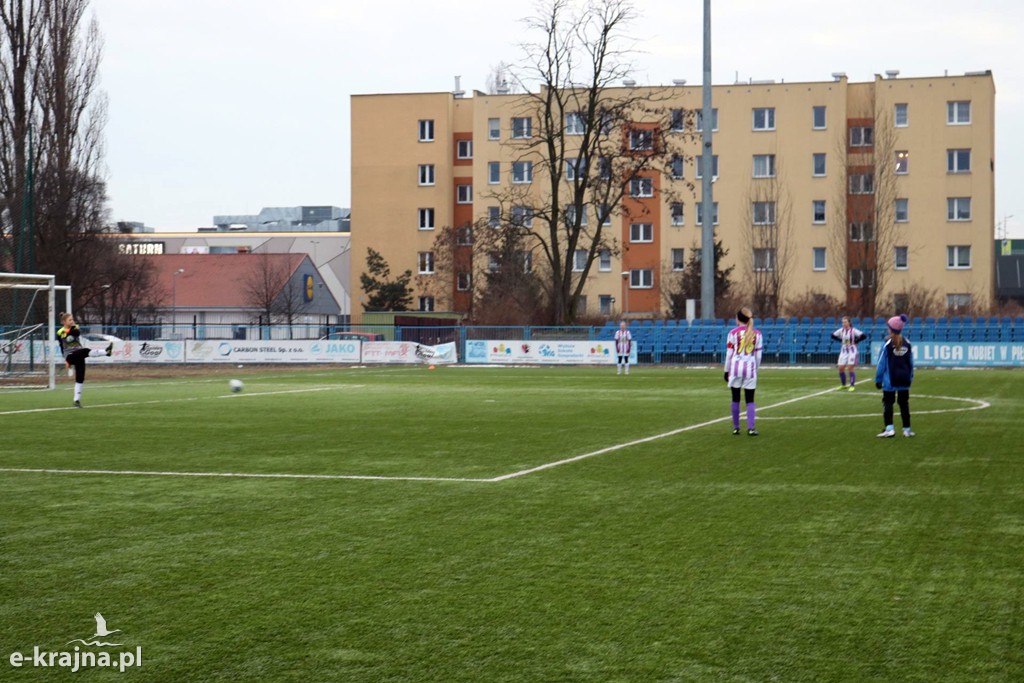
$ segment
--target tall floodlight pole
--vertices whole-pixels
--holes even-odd
[[[701,277],[701,319],[710,320],[715,318],[714,303],[715,293],[714,289],[715,261],[714,238],[713,167],[712,131],[713,125],[711,66],[711,0],[704,0],[703,43],[703,54],[702,153],[701,162],[702,184]]]

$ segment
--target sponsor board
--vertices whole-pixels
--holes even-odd
[[[431,346],[410,342],[363,342],[362,347],[362,363],[406,364],[425,363],[432,364],[449,364],[457,362],[456,344],[452,343]]]
[[[914,365],[942,367],[1024,367],[1024,343],[991,343],[916,341],[910,339],[913,351]],[[875,342],[871,343],[871,355],[873,363],[877,364],[879,356],[885,342]]]
[[[360,361],[360,340],[329,340],[259,341],[233,340],[198,340],[186,342],[185,355],[187,362],[204,363],[335,363],[354,364]]]
[[[616,362],[614,342],[606,340],[602,341],[504,340],[466,340],[466,363],[506,364],[590,364],[611,365]]]

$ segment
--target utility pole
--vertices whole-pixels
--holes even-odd
[[[704,0],[703,42],[702,129],[702,154],[701,161],[702,183],[702,206],[703,210],[701,236],[701,319],[712,321],[715,317],[714,302],[715,298],[714,283],[715,267],[713,181],[713,158],[712,135],[713,123],[711,65],[711,0]]]

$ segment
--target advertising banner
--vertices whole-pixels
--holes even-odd
[[[360,360],[360,340],[272,340],[263,342],[242,340],[197,340],[185,342],[185,354],[187,362],[212,363],[330,363],[357,364]]]
[[[613,365],[616,361],[613,341],[547,341],[497,340],[466,340],[466,363],[502,364],[588,364]]]
[[[448,364],[457,362],[457,352],[455,343],[449,343],[436,346],[431,346],[410,342],[365,342],[362,346],[362,363],[406,364],[415,363]]]
[[[914,363],[919,366],[952,367],[1024,367],[1024,343],[998,343],[915,341],[911,339]],[[872,363],[877,364],[879,354],[883,346],[884,342],[872,342],[871,347]]]

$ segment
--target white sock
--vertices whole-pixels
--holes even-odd
[[[83,387],[83,383],[76,382],[74,386],[74,401],[80,401]]]

